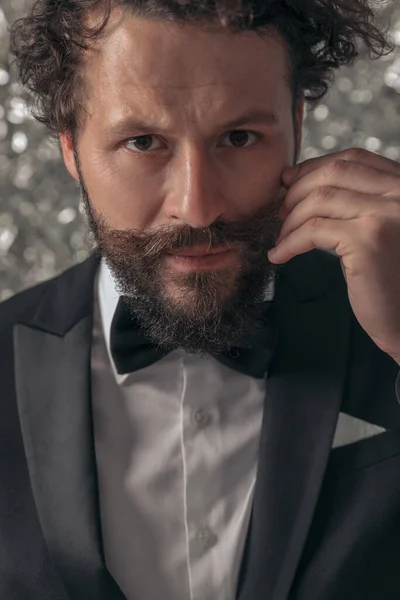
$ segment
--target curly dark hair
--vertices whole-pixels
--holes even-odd
[[[293,93],[294,103],[301,94],[311,103],[321,99],[326,93],[333,78],[333,72],[342,65],[351,64],[358,55],[357,42],[364,42],[372,59],[391,53],[394,47],[387,34],[376,22],[377,13],[372,0],[37,0],[26,17],[16,20],[11,27],[11,51],[15,56],[19,80],[31,93],[32,111],[35,118],[46,125],[50,134],[57,137],[61,133],[69,132],[74,136],[79,127],[83,106],[83,85],[79,70],[80,60],[90,41],[100,36],[109,19],[113,7],[120,6],[129,10],[134,16],[186,23],[220,26],[233,33],[251,29],[262,36],[275,29],[287,42],[290,59],[288,80]],[[91,11],[100,11],[100,23],[90,28],[87,23],[86,15]]]

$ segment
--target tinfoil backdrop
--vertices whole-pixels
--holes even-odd
[[[25,0],[0,0],[0,301],[35,283],[49,278],[87,257],[91,249],[79,203],[78,187],[63,165],[58,143],[49,141],[44,127],[36,123],[30,115],[22,98],[9,52],[9,23],[26,13],[31,3]],[[380,14],[384,22],[390,24],[391,34],[396,43],[396,50],[388,56],[372,61],[363,52],[351,67],[340,69],[329,94],[307,113],[304,125],[303,150],[299,161],[354,146],[363,147],[400,162],[400,1],[389,2]]]

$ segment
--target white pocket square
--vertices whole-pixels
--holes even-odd
[[[350,444],[388,431],[385,428],[375,425],[363,420],[354,417],[344,413],[340,412],[332,445],[332,449]]]

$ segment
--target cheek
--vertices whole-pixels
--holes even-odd
[[[85,170],[85,180],[91,201],[95,209],[104,216],[111,227],[117,229],[133,228],[142,230],[150,226],[160,209],[159,191],[160,187],[155,177],[150,177],[142,170],[115,163],[111,164],[106,159],[100,160],[98,156],[96,159],[92,160]]]
[[[294,146],[282,138],[279,144],[274,144],[268,151],[260,153],[256,156],[253,156],[246,169],[241,171],[234,180],[232,190],[238,197],[245,198],[247,206],[254,211],[275,201],[280,193],[283,184],[282,179],[282,173],[284,169],[292,164]]]

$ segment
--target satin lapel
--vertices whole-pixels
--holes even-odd
[[[22,431],[32,488],[42,529],[50,554],[61,578],[73,600],[123,600],[123,595],[105,568],[102,549],[90,399],[90,356],[92,332],[92,309],[94,273],[84,265],[77,266],[70,276],[66,275],[50,284],[47,295],[31,323],[15,325],[14,333],[17,398]]]
[[[238,600],[285,600],[288,595],[312,519],[330,450],[341,403],[348,351],[349,321],[350,312],[345,284],[338,258],[318,250],[294,258],[282,268],[276,287],[276,303],[279,333],[278,347],[267,378],[266,397],[260,447],[257,478],[252,515],[238,590]]]

